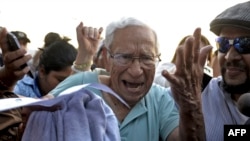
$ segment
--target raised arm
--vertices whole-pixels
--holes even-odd
[[[1,90],[12,90],[16,83],[19,79],[23,78],[24,75],[28,73],[29,69],[29,67],[26,67],[22,69],[20,69],[21,66],[26,63],[31,59],[31,55],[26,54],[26,50],[23,48],[21,48],[15,51],[9,51],[7,41],[7,30],[4,28],[2,28],[0,32],[0,47],[1,47],[4,66],[0,68],[0,86]]]
[[[91,27],[83,26],[85,25],[81,22],[77,27],[76,29],[78,45],[79,45],[78,50],[78,54],[74,63],[73,68],[74,69],[80,71],[90,71],[94,56],[97,51],[98,46],[100,37],[103,30],[103,28],[99,28],[99,29]]]

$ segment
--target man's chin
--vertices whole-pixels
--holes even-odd
[[[244,82],[244,83],[236,85],[233,85],[227,84],[223,79],[222,86],[226,92],[230,93],[231,94],[241,94],[246,93],[250,91],[250,81],[249,79]]]

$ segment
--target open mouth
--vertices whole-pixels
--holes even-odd
[[[137,91],[141,89],[144,83],[133,83],[123,80],[124,85],[130,90]]]

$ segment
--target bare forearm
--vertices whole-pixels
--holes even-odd
[[[79,71],[89,71],[91,70],[91,66],[93,62],[93,59],[94,55],[90,54],[86,54],[83,50],[82,52],[79,48],[78,53],[78,54],[75,61],[74,62],[73,66],[74,68],[75,69]]]

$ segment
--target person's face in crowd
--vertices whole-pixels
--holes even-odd
[[[28,50],[28,42],[25,40],[19,40],[19,42],[20,46],[26,50]]]
[[[106,56],[106,50],[104,48],[106,47],[102,46],[96,55],[95,57],[94,55],[94,61],[93,61],[97,68],[102,68],[106,69],[106,63],[107,65],[105,58],[104,60],[103,56]]]
[[[221,73],[226,86],[228,92],[236,94],[244,93],[250,90],[249,85],[250,87],[250,77],[249,79],[250,73],[249,69],[250,67],[250,53],[246,54],[240,53],[234,48],[235,44],[230,46],[229,50],[227,52],[223,53],[219,50],[218,57],[219,62],[221,69]],[[224,27],[221,31],[220,37],[225,37],[229,39],[232,39],[232,42],[235,38],[242,37],[250,37],[250,30],[243,29],[234,27]],[[248,44],[248,48],[250,48],[250,44]]]
[[[155,70],[155,60],[157,60],[156,53],[156,39],[155,35],[152,30],[145,27],[135,26],[129,26],[122,29],[115,30],[113,41],[110,49],[110,57],[108,62],[110,70],[109,71],[111,75],[111,88],[117,93],[131,106],[135,105],[142,97],[146,95],[146,94],[150,88],[154,78]],[[134,57],[138,59],[128,59]]]
[[[39,81],[38,79],[39,83],[40,91],[44,94],[46,94],[54,88],[67,77],[71,74],[72,71],[70,66],[62,70],[58,71],[51,71],[47,74],[43,68],[39,68]]]

